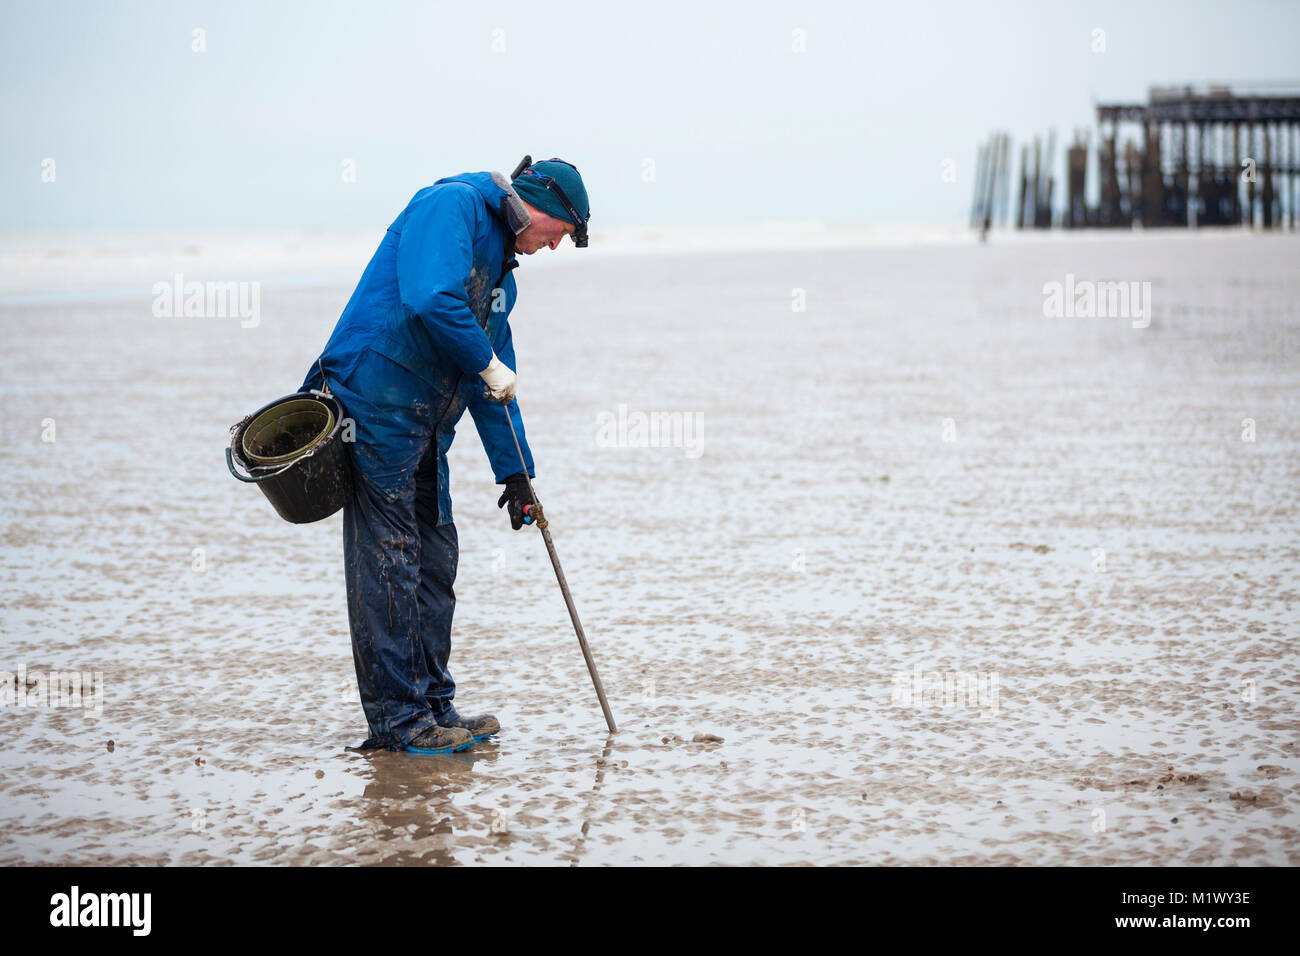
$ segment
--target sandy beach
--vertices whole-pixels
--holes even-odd
[[[366,737],[348,640],[339,515],[309,527],[284,524],[257,491],[230,478],[222,457],[231,423],[298,385],[332,328],[380,233],[316,257],[308,235],[271,278],[253,254],[205,260],[201,244],[107,250],[92,242],[62,251],[67,270],[17,240],[0,247],[0,463],[0,671],[100,673],[102,709],[0,706],[0,864],[881,864],[1300,865],[1300,275],[1300,238],[1233,233],[1014,236],[894,245],[844,239],[673,244],[664,238],[585,259],[571,247],[518,269],[519,303],[511,318],[520,367],[519,397],[555,542],[621,729],[608,735],[539,534],[511,531],[469,416],[450,458],[461,557],[451,666],[461,712],[498,714],[502,735],[452,758],[345,751]],[[178,274],[200,281],[258,281],[258,317],[157,315],[152,285]],[[1045,316],[1045,284],[1070,281],[1151,283],[1147,318]],[[653,441],[637,425],[654,417],[670,426]]]

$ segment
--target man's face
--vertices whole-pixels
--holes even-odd
[[[516,251],[525,255],[530,255],[543,248],[555,249],[564,238],[573,234],[576,228],[573,223],[554,218],[525,202],[531,217],[530,225],[516,236]]]

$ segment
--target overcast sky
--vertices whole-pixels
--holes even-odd
[[[1144,101],[1150,84],[1300,80],[1300,2],[1147,2],[899,3],[606,3],[46,2],[6,3],[0,33],[0,228],[386,226],[414,191],[444,175],[493,167],[508,172],[523,153],[567,158],[582,170],[592,197],[593,222],[611,225],[736,223],[764,220],[960,221],[968,211],[976,144],[995,126],[1022,137],[1054,125],[1063,139],[1073,127],[1093,127],[1093,99]],[[956,160],[957,183],[941,181],[943,159]],[[1093,52],[1094,29],[1104,29],[1105,52]],[[802,29],[807,52],[794,52]],[[195,53],[197,27],[206,49]]]

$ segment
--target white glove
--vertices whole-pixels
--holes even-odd
[[[507,404],[514,398],[516,389],[516,375],[493,353],[491,361],[488,367],[479,373],[486,384],[484,396],[500,404]]]

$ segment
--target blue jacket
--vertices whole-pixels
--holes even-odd
[[[518,454],[501,406],[482,397],[484,384],[478,373],[488,366],[493,352],[514,371],[516,363],[508,317],[516,300],[514,234],[505,191],[488,171],[447,177],[417,192],[390,227],[359,282],[320,357],[308,373],[301,390],[321,387],[322,371],[347,407],[347,381],[367,348],[381,354],[421,380],[428,390],[439,459],[439,525],[451,521],[446,455],[454,437],[455,426],[467,407],[472,415],[497,482],[521,471]],[[392,438],[393,466],[372,477],[391,500],[409,471],[409,462],[398,462],[409,442]],[[535,473],[516,400],[507,405],[531,476]]]

